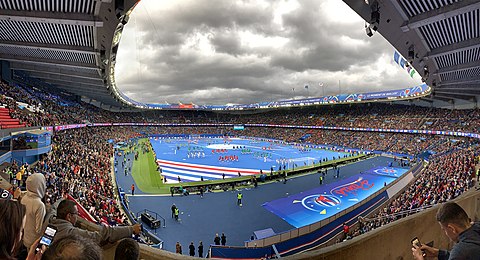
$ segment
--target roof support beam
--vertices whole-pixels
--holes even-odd
[[[0,60],[16,61],[20,62],[29,63],[34,63],[55,66],[59,66],[75,68],[85,68],[98,69],[96,65],[83,63],[66,61],[54,60],[45,59],[33,57],[27,57],[8,54],[0,54]]]
[[[85,90],[72,88],[64,85],[56,85],[54,86],[66,92],[76,95],[80,96],[91,97],[93,93],[94,99],[100,101],[104,103],[115,104],[118,106],[119,104],[109,93],[105,92],[99,92],[87,91]]]
[[[59,24],[78,25],[98,27],[103,27],[103,21],[92,15],[87,14],[75,13],[48,12],[34,11],[21,11],[1,9],[0,12],[0,20],[19,21],[27,22],[48,23]]]
[[[29,49],[54,50],[52,51],[63,51],[75,53],[94,54],[99,54],[100,52],[90,47],[78,46],[71,45],[49,44],[42,43],[26,42],[0,40],[0,46],[11,47],[19,47]]]
[[[414,29],[446,19],[478,9],[480,8],[480,2],[477,0],[462,0],[464,1],[455,2],[449,5],[444,6],[440,8],[425,12],[412,18],[401,27],[403,32],[407,32]]]
[[[48,66],[40,65],[31,63],[27,63],[11,62],[9,67],[13,70],[16,70],[30,72],[39,72],[47,74],[63,75],[65,76],[90,79],[97,79],[101,80],[98,70],[84,69],[71,69],[66,67]]]
[[[476,95],[480,95],[479,90],[471,92],[464,91],[460,92],[453,92],[442,90],[436,90],[435,93],[448,95],[451,96],[458,96],[471,97]]]
[[[430,103],[431,105],[434,101],[431,99],[422,97],[422,98],[419,99],[419,100]]]
[[[459,71],[472,68],[480,67],[480,64],[478,60],[473,61],[468,63],[459,64],[447,67],[442,68],[440,69],[435,73],[433,74],[441,74]]]
[[[480,83],[480,78],[476,77],[469,77],[471,78],[466,78],[458,80],[444,81],[437,85],[439,86],[456,85],[473,84],[475,84]]]
[[[441,56],[444,56],[449,54],[468,50],[476,48],[480,48],[480,38],[474,38],[468,40],[453,44],[440,47],[433,50],[425,55],[425,57],[429,58],[433,58]]]
[[[48,74],[41,72],[32,72],[28,73],[30,77],[44,79],[47,81],[52,80],[60,80],[66,82],[70,82],[74,84],[78,83],[82,83],[92,85],[103,85],[103,80],[98,78],[96,79],[81,78],[64,75],[52,74]]]
[[[46,77],[42,75],[38,75],[36,76],[31,76],[34,78],[38,78],[42,79],[46,82],[55,85],[61,85],[70,86],[70,88],[82,88],[87,89],[90,91],[95,91],[95,92],[99,91],[103,89],[107,90],[106,86],[103,85],[103,83],[99,83],[95,84],[95,83],[80,82],[76,82],[72,80],[64,79],[53,79]]]
[[[436,94],[431,98],[443,101],[450,103],[453,103],[454,102],[454,98],[453,98],[446,96]]]
[[[433,88],[434,90],[443,89],[479,89],[480,91],[480,83],[476,84],[461,84],[455,85],[441,86],[437,86]]]
[[[436,92],[435,97],[437,98],[439,96],[443,96],[449,98],[465,100],[467,101],[474,102],[474,96],[470,95],[464,95],[456,94],[446,93],[448,94],[439,93],[437,94]]]
[[[438,92],[453,93],[465,93],[469,94],[480,95],[480,87],[475,88],[473,87],[469,88],[459,87],[457,88],[435,88],[435,92],[438,93]]]

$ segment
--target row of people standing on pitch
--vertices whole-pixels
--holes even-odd
[[[224,233],[223,232],[221,236],[220,237],[218,233],[216,233],[214,240],[214,244],[216,245],[220,245],[225,246],[226,244],[226,237]]]
[[[195,246],[193,241],[192,241],[189,246],[189,255],[193,257],[195,256]],[[198,250],[198,257],[203,258],[203,245],[202,241],[199,241]],[[181,243],[177,241],[175,246],[176,250],[175,252],[178,254],[183,254],[182,249]]]

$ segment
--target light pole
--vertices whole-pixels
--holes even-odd
[[[323,96],[325,96],[325,87],[324,83],[320,82],[319,85],[322,89],[323,91]]]

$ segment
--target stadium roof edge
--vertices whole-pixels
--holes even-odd
[[[13,79],[20,71],[73,94],[71,86],[77,84],[79,89],[76,94],[107,110],[120,111],[145,110],[146,106],[131,107],[136,104],[116,88],[113,75],[115,63],[116,52],[123,27],[128,21],[128,17],[139,1],[135,0],[105,1],[80,0],[62,5],[31,5],[29,0],[4,0],[9,3],[0,10],[0,24],[6,33],[0,41],[0,60],[9,61]],[[424,5],[421,0],[400,1],[396,0],[373,0],[367,1],[343,0],[368,23],[377,22],[371,20],[373,3],[378,3],[380,15],[378,22],[378,30],[398,51],[401,55],[407,58],[431,88],[441,90],[442,98],[431,96],[432,100],[445,101],[444,95],[456,101],[460,96],[471,95],[465,99],[473,107],[477,105],[477,91],[462,91],[462,86],[467,85],[471,88],[479,88],[480,68],[476,62],[480,59],[480,28],[477,21],[480,16],[480,4],[475,0],[465,0],[448,4],[441,2],[436,6]],[[98,88],[91,89],[89,82],[98,82]],[[434,102],[435,106],[446,106],[443,102]],[[67,75],[72,75],[67,84],[64,79]],[[409,52],[413,45],[413,57]]]

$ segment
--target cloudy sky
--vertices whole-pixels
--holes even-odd
[[[409,87],[419,84],[419,80],[413,80],[392,61],[394,49],[379,33],[370,38],[365,33],[363,20],[341,0],[142,0],[132,14],[124,30],[117,57],[116,74],[117,87],[133,100],[149,103],[156,103],[241,104],[297,98],[339,94],[376,91]]]

